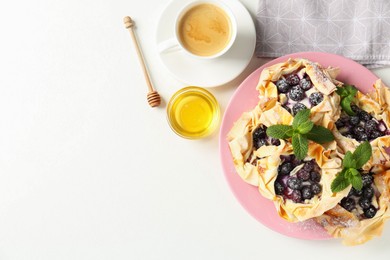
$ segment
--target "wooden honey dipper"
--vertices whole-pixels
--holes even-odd
[[[139,60],[141,64],[146,81],[146,82],[148,86],[149,92],[147,95],[147,100],[150,106],[152,107],[156,107],[160,105],[161,103],[161,98],[159,94],[154,88],[150,79],[150,78],[144,59],[143,55],[137,41],[135,33],[133,27],[134,27],[134,23],[131,17],[127,16],[125,17],[124,18],[124,22],[125,26],[129,31],[134,44],[138,55]]]

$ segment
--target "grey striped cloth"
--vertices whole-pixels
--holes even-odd
[[[390,0],[264,0],[259,0],[258,8],[256,16],[257,38],[256,54],[260,57],[276,57],[295,52],[310,51],[316,51],[334,53],[348,57],[370,68],[386,66],[390,65]]]

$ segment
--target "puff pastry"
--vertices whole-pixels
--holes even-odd
[[[257,165],[258,158],[269,156],[278,151],[284,147],[285,141],[281,140],[279,145],[265,145],[256,149],[253,142],[253,131],[260,127],[266,127],[277,124],[285,124],[290,125],[293,119],[292,115],[282,108],[279,103],[274,104],[271,100],[270,104],[264,106],[258,105],[251,111],[243,113],[241,117],[236,121],[233,127],[228,134],[227,138],[235,167],[237,172],[243,180],[252,185],[258,186],[259,176]],[[272,106],[272,110],[268,108]]]
[[[334,141],[327,149],[315,143],[310,142],[308,155],[303,161],[293,162],[293,167],[290,173],[286,175],[282,172],[281,167],[293,159],[285,159],[287,156],[292,154],[292,147],[290,143],[285,143],[284,147],[276,151],[270,156],[262,158],[257,161],[257,166],[259,174],[259,191],[265,197],[273,201],[280,216],[288,221],[292,222],[303,221],[321,215],[326,211],[338,204],[341,199],[350,191],[347,189],[336,194],[332,192],[330,186],[337,173],[341,171],[341,160],[337,155],[335,150],[336,146]],[[310,194],[306,200],[304,197],[304,190],[306,186],[313,191],[314,182],[318,181],[322,191],[317,194]],[[302,188],[297,195],[302,197],[296,200],[293,193],[297,191],[291,189],[290,181],[293,179],[301,184]],[[301,177],[300,174],[306,174],[305,169],[308,164],[314,165],[314,170],[313,167],[306,170],[311,174],[307,177]],[[278,191],[280,183],[286,185]],[[312,175],[317,172],[317,177]]]
[[[357,105],[352,107],[356,112],[356,116],[351,117],[343,113],[336,123],[336,127],[333,128],[333,132],[338,144],[343,151],[343,152],[355,150],[361,141],[369,140],[372,147],[373,155],[369,162],[365,166],[364,170],[369,170],[372,166],[380,164],[389,164],[390,157],[384,148],[390,146],[390,106],[390,89],[383,84],[381,80],[377,80],[373,86],[375,90],[365,95],[358,90],[356,97]]]
[[[317,63],[304,59],[290,59],[283,63],[279,63],[264,69],[261,74],[257,88],[259,92],[259,100],[260,104],[267,103],[271,100],[275,100],[284,106],[284,108],[294,115],[299,109],[310,108],[314,116],[312,119],[314,123],[331,129],[336,119],[338,119],[340,114],[339,104],[340,100],[339,96],[335,94],[336,86],[343,84],[335,79],[340,70],[337,68],[324,68]],[[299,95],[292,95],[297,92]]]
[[[327,210],[334,207],[348,191],[333,194],[330,190],[330,186],[331,182],[339,171],[341,171],[341,160],[338,156],[336,150],[336,142],[330,142],[326,147],[310,142],[308,156],[304,161],[314,160],[320,175],[321,194],[314,196],[308,200],[296,201],[291,200],[289,196],[281,196],[276,194],[275,189],[275,182],[278,178],[278,171],[279,167],[284,161],[282,158],[293,154],[291,143],[281,139],[277,145],[268,144],[256,147],[254,143],[253,132],[260,128],[265,128],[277,124],[291,125],[293,119],[292,115],[283,108],[280,103],[276,103],[272,108],[264,111],[258,106],[252,111],[244,113],[236,123],[229,133],[228,137],[230,149],[233,157],[233,161],[237,172],[243,180],[253,185],[258,186],[260,193],[265,197],[275,202],[276,208],[280,216],[289,221],[293,222],[306,220],[320,215]],[[291,170],[292,176],[304,166],[305,162],[300,162]],[[307,182],[303,181],[302,185],[310,186],[310,179]],[[293,192],[286,187],[286,192]]]
[[[362,191],[351,191],[348,196],[342,200],[340,204],[316,218],[316,221],[322,225],[327,230],[329,234],[336,238],[342,238],[345,245],[358,245],[366,242],[376,236],[380,236],[385,223],[390,217],[390,169],[384,170],[382,166],[373,171],[373,184],[366,184]],[[373,196],[372,191],[367,192],[367,189],[374,190]]]

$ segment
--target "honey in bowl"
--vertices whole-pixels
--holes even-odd
[[[207,136],[213,132],[218,125],[220,117],[220,112],[218,103],[213,95],[205,89],[198,87],[187,87],[180,90],[174,94],[169,102],[167,109],[168,119],[171,127],[176,134],[184,138],[193,139],[201,138]]]

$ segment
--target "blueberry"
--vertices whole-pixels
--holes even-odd
[[[283,162],[291,162],[293,159],[293,155],[281,155],[280,158]]]
[[[265,145],[266,145],[266,139],[265,141],[266,135],[266,129],[261,127],[257,127],[252,133],[253,139],[253,143],[255,148],[257,149],[262,146]]]
[[[371,185],[373,182],[373,176],[369,174],[362,174],[362,181],[364,189],[366,187],[372,186]]]
[[[300,180],[305,181],[309,180],[310,178],[310,171],[308,171],[303,168],[302,168],[297,172],[297,176]]]
[[[365,133],[360,133],[356,135],[357,140],[360,141],[367,141],[368,139],[368,135]]]
[[[363,190],[357,190],[354,188],[352,188],[349,193],[348,196],[348,197],[353,196],[358,196],[358,197],[362,196],[363,192]]]
[[[279,169],[279,173],[283,175],[287,175],[288,174],[293,170],[293,166],[292,163],[288,162],[286,162],[282,164]]]
[[[310,199],[313,197],[313,193],[310,187],[308,186],[306,186],[302,188],[302,196],[303,200]]]
[[[289,187],[285,187],[283,194],[284,197],[287,198],[291,198],[291,196],[294,190],[293,190],[290,188]]]
[[[343,115],[338,119],[341,121],[345,124],[349,122],[349,116],[347,115]]]
[[[310,79],[305,77],[306,78],[302,78],[299,82],[299,85],[302,89],[306,91],[310,89],[312,87],[312,83],[311,83]]]
[[[287,93],[290,88],[290,86],[287,82],[286,80],[282,79],[281,79],[276,82],[276,84],[277,88],[280,93]]]
[[[302,188],[302,181],[295,177],[292,177],[288,179],[287,183],[288,187],[294,190],[298,190]]]
[[[359,126],[358,126],[354,128],[353,127],[353,132],[356,136],[357,135],[361,133],[365,133],[365,131],[363,127]]]
[[[378,125],[377,122],[376,122],[373,120],[368,120],[365,125],[365,128],[367,132],[370,132],[378,129]]]
[[[289,85],[294,86],[299,84],[300,80],[301,79],[297,76],[299,75],[294,74],[290,74],[292,75],[287,76],[286,80]]]
[[[314,163],[316,163],[312,160],[307,162],[306,162],[303,167],[303,169],[309,172],[311,172],[314,168]]]
[[[374,197],[374,192],[375,192],[373,188],[370,185],[369,187],[363,188],[363,192],[362,196],[365,198],[372,199],[373,195]]]
[[[303,104],[301,103],[296,103],[293,107],[293,115],[295,115],[300,111],[308,108]]]
[[[341,201],[341,206],[348,211],[352,211],[355,207],[355,200],[351,198],[343,198]]]
[[[349,123],[354,126],[359,124],[360,119],[359,118],[358,116],[351,116],[349,119]]]
[[[302,164],[302,160],[299,160],[299,159],[294,156],[296,155],[292,155],[292,161],[291,162],[295,165],[293,166],[297,166],[301,164]]]
[[[335,122],[337,123],[335,123],[337,128],[340,128],[344,126],[344,124],[343,120],[340,119]]]
[[[271,138],[271,145],[279,146],[280,144],[280,140],[279,139]]]
[[[322,190],[322,189],[321,185],[317,183],[313,183],[311,186],[311,189],[314,195],[315,195],[319,194]]]
[[[287,186],[287,182],[290,177],[289,175],[279,175],[277,179],[277,181],[281,183],[285,187]]]
[[[321,178],[321,177],[320,173],[313,171],[310,173],[310,179],[314,182],[320,182]]]
[[[312,105],[315,106],[319,104],[323,101],[323,95],[319,92],[315,92],[313,93],[309,96],[309,100]]]
[[[367,218],[372,218],[376,215],[377,211],[377,209],[373,206],[371,205],[370,207],[365,210],[364,211],[364,216]]]
[[[371,200],[367,198],[360,198],[358,202],[358,203],[362,209],[367,209],[369,208],[371,204]]]
[[[367,122],[365,121],[369,121],[371,118],[371,116],[365,111],[362,110],[358,112],[358,115],[361,120]]]
[[[351,108],[353,112],[357,113],[362,110],[357,106],[355,104],[351,104]]]
[[[285,187],[284,188],[283,184],[278,181],[276,181],[274,186],[275,190],[275,193],[278,195],[283,195]]]
[[[260,126],[261,127],[258,127],[252,132],[253,138],[265,138],[266,136],[266,129],[264,129],[264,128]]]
[[[304,96],[304,91],[298,86],[293,86],[289,91],[289,98],[290,98],[294,101],[300,101],[304,98],[305,94]]]
[[[264,139],[258,139],[254,142],[254,146],[256,150],[257,149],[263,146],[267,145],[267,141]]]
[[[372,140],[380,137],[384,135],[380,132],[378,131],[373,130],[375,131],[371,131],[369,135],[369,139],[373,139]]]
[[[291,199],[296,203],[302,202],[302,194],[300,190],[294,190],[291,195]]]

